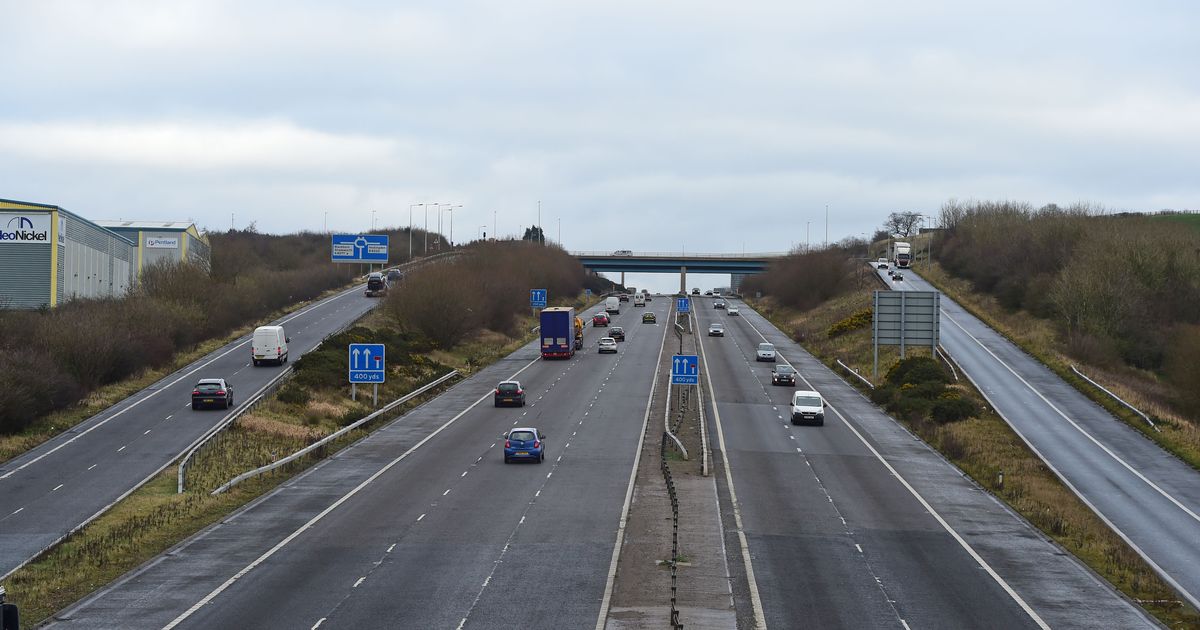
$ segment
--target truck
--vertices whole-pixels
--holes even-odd
[[[620,299],[616,296],[611,296],[606,298],[605,307],[606,312],[617,314],[620,312]]]
[[[541,310],[540,318],[541,354],[543,359],[556,358],[572,358],[575,352],[574,340],[575,336],[576,320],[575,310],[571,307],[552,307]]]
[[[368,297],[386,296],[389,288],[389,282],[382,272],[371,272],[368,277],[365,294]]]
[[[910,268],[912,260],[911,247],[909,243],[897,241],[892,244],[890,257],[893,263],[899,268]]]
[[[575,326],[574,349],[580,351],[583,347],[583,335],[584,323],[582,318],[576,316],[574,320]]]

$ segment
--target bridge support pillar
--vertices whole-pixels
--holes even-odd
[[[620,283],[623,288],[625,287],[625,273],[627,272],[622,271],[621,274]]]
[[[680,290],[679,290],[681,294],[687,295],[686,282],[686,272],[687,274],[686,266],[681,266],[680,269]]]

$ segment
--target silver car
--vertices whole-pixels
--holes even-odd
[[[756,352],[756,361],[761,361],[776,362],[776,350],[772,343],[762,343],[758,345]]]
[[[738,307],[734,306],[730,306],[726,309],[729,316],[741,316]]]
[[[725,334],[725,330],[723,324],[719,323],[714,323],[709,326],[708,331],[708,336],[719,336],[723,337]]]
[[[611,337],[602,337],[598,343],[598,353],[618,353],[617,341]]]

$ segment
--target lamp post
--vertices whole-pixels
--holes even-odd
[[[410,204],[409,209],[409,227],[408,231],[409,249],[408,257],[410,261],[412,258],[412,211],[414,207],[424,206],[424,203],[419,203],[417,204]]]
[[[811,221],[806,221],[806,241],[805,254],[809,253],[809,240]]]
[[[450,211],[450,232],[449,239],[447,239],[448,243],[453,247],[453,212],[455,208],[461,208],[464,206],[461,204],[445,204],[449,207],[444,211]],[[439,216],[440,218],[440,211]],[[440,245],[439,248],[440,251]]]
[[[376,210],[372,209],[372,215],[371,228],[372,232],[374,232],[376,224]]]
[[[424,233],[423,238],[424,242],[423,247],[423,255],[427,255],[428,251],[428,206],[435,205],[440,207],[441,203],[432,203],[430,204],[426,204],[425,208],[424,229]]]

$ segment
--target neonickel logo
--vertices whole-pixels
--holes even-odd
[[[13,218],[8,222],[6,230],[0,230],[0,241],[45,242],[49,240],[49,230],[35,231],[33,221],[27,217],[22,216],[18,216]]]

